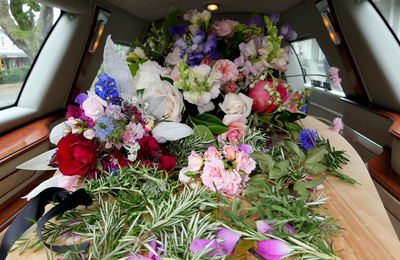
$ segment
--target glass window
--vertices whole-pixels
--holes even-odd
[[[400,38],[400,0],[372,0],[372,1],[390,26],[398,38]]]
[[[9,1],[2,1],[0,8],[4,8],[8,10],[7,15],[0,16],[0,109],[14,105],[17,100],[27,75],[34,60],[47,36],[60,15],[60,10],[31,1],[20,1],[10,9]]]
[[[296,53],[302,68],[303,73],[305,77],[306,83],[316,87],[320,87],[328,89],[333,89],[342,90],[341,87],[333,86],[331,85],[331,81],[329,77],[329,70],[331,67],[329,63],[321,49],[318,44],[315,38],[311,38],[309,39],[301,40],[291,43],[293,48]]]

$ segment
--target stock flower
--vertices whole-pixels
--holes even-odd
[[[227,19],[225,20],[226,19],[223,20],[214,22],[213,26],[212,27],[213,31],[217,36],[227,38],[232,38],[232,37],[234,33],[233,27],[240,24],[239,23],[239,22]]]
[[[298,137],[300,146],[306,150],[308,150],[312,147],[316,146],[316,140],[317,134],[315,131],[308,129],[304,129],[300,131]]]
[[[220,103],[219,106],[225,114],[230,115],[237,114],[241,114],[245,116],[243,117],[248,117],[251,111],[253,102],[253,99],[250,98],[242,93],[237,94],[231,93],[230,93],[226,95],[225,96],[223,103]]]
[[[278,260],[280,259],[291,252],[292,250],[289,245],[284,242],[281,241],[276,239],[268,239],[266,240],[258,241],[257,244],[257,253],[261,255],[263,257],[268,260]]]
[[[130,122],[128,125],[126,125],[124,134],[122,136],[124,145],[131,145],[135,143],[139,140],[143,138],[146,134],[146,133],[142,125],[139,123]]]
[[[261,16],[255,15],[257,16],[252,16],[247,23],[247,24],[249,27],[254,26],[259,27],[261,28],[265,26],[265,24],[264,20]]]
[[[175,47],[172,52],[168,53],[168,54],[165,59],[165,63],[170,66],[174,66],[181,62],[182,60],[182,58],[180,56],[180,49],[177,47]]]
[[[81,105],[88,97],[88,95],[83,93],[80,93],[75,99],[74,101],[78,104]]]
[[[68,105],[67,110],[66,116],[65,117],[67,120],[72,117],[73,118],[80,118],[83,111],[83,110],[77,107],[72,105]]]
[[[246,58],[250,57],[254,57],[257,55],[257,51],[255,43],[253,39],[247,43],[243,42],[239,44],[240,53],[242,57]]]
[[[60,171],[65,175],[73,176],[74,175],[78,175],[83,178],[87,173],[95,168],[96,161],[97,155],[96,150],[97,148],[94,142],[85,138],[83,135],[77,134],[69,134],[60,139],[57,145],[56,159],[58,163]]]
[[[227,132],[226,132],[222,134],[218,135],[218,141],[220,142],[227,141],[233,143],[239,143],[239,141],[242,137],[247,126],[246,123],[247,121],[244,115],[240,114],[236,114],[234,115],[225,115],[223,121],[223,123],[229,127]]]
[[[338,117],[334,118],[333,123],[333,124],[330,128],[334,131],[338,133],[339,133],[341,129],[342,130],[344,126],[341,118]]]
[[[105,110],[105,115],[116,120],[119,120],[124,118],[126,116],[122,113],[121,109],[121,106],[117,105],[114,105],[110,103],[109,102]]]
[[[236,81],[238,75],[238,71],[235,65],[232,61],[225,59],[221,59],[216,62],[212,68],[213,73],[217,72],[221,73],[221,77],[219,77],[219,82],[220,80],[221,84],[225,84],[231,81]]]

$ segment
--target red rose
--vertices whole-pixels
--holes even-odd
[[[74,175],[79,175],[83,178],[89,171],[94,169],[96,164],[96,147],[95,143],[90,140],[86,139],[83,135],[77,134],[68,134],[59,141],[57,146],[56,159],[59,165],[60,171],[65,175],[73,176]]]
[[[149,154],[153,157],[155,157],[155,151],[158,150],[159,146],[155,138],[151,136],[146,136],[139,140],[139,144],[141,148],[141,152],[145,154]]]
[[[176,165],[176,162],[174,157],[169,155],[161,155],[159,159],[159,170],[164,170],[170,174],[171,174],[173,169]]]
[[[281,103],[286,99],[287,95],[287,89],[281,85],[285,82],[282,80],[278,80],[278,84],[276,88],[274,88],[272,83],[272,79],[268,79],[268,81],[263,81],[257,82],[253,88],[250,88],[248,96],[253,99],[253,104],[252,108],[254,112],[259,113],[269,113],[274,111],[280,104],[276,105],[274,103],[274,98],[268,94],[268,92],[264,89],[265,87],[270,89],[270,91],[277,91],[281,99]],[[270,100],[271,104],[266,103]]]

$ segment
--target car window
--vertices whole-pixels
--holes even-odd
[[[0,109],[8,107],[15,104],[22,89],[23,84],[38,53],[41,47],[60,15],[60,10],[31,1],[25,0],[19,1],[1,1],[0,6]]]
[[[378,10],[391,28],[394,33],[397,37],[399,40],[400,36],[400,0],[372,0],[373,3]]]
[[[306,39],[297,41],[291,43],[293,48],[297,55],[299,61],[301,65],[306,84],[309,84],[315,87],[319,87],[327,89],[333,89],[337,90],[342,91],[340,84],[331,84],[333,83],[330,77],[331,71],[330,73],[331,66],[324,54],[315,38]]]

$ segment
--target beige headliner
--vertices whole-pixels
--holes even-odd
[[[136,16],[137,17],[147,21],[152,21],[160,19],[166,16],[170,11],[170,7],[181,7],[183,11],[194,9],[202,10],[206,7],[207,3],[218,3],[220,6],[220,12],[227,13],[251,13],[255,11],[262,13],[268,13],[270,14],[275,13],[280,14],[301,2],[303,0],[248,0],[244,1],[232,0],[202,0],[156,0],[152,1],[148,0],[106,0],[110,3],[121,9],[126,11]]]

